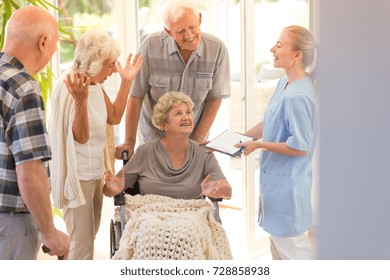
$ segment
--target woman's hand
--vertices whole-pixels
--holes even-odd
[[[211,175],[208,175],[202,182],[201,184],[202,194],[208,197],[215,198],[230,199],[232,191],[230,185],[227,181],[226,179],[220,179],[215,181],[211,181]]]
[[[90,77],[88,77],[81,73],[74,73],[73,76],[73,81],[71,75],[72,74],[67,74],[66,78],[67,78],[64,82],[69,92],[72,96],[74,99],[76,103],[76,105],[82,103],[87,102],[89,93]]]
[[[132,58],[132,53],[130,53],[127,59],[126,64],[124,68],[121,67],[121,63],[117,60],[117,70],[122,80],[125,80],[131,82],[133,81],[136,75],[139,71],[140,70],[143,63],[143,59],[141,55],[137,54],[135,55],[133,61]]]
[[[235,147],[243,149],[241,153],[246,156],[248,155],[257,149],[260,148],[259,142],[257,141],[247,141],[247,142],[235,144]]]
[[[103,194],[109,197],[115,196],[119,194],[123,191],[124,187],[124,173],[123,169],[119,172],[119,176],[115,176],[112,172],[111,170],[108,170],[105,175],[105,183],[103,187]]]
[[[73,80],[71,74],[67,74],[66,78],[67,78],[64,82],[70,94],[73,98],[75,107],[74,117],[72,125],[72,129],[73,135],[74,140],[81,144],[85,144],[89,139],[89,133],[88,110],[88,98],[89,94],[90,78],[85,75],[81,73],[73,73]]]

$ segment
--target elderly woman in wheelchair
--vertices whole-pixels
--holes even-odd
[[[214,218],[211,205],[206,200],[198,199],[206,196],[212,199],[230,199],[232,191],[214,155],[206,152],[205,148],[189,138],[194,126],[192,111],[193,102],[186,94],[179,92],[168,92],[159,99],[154,108],[152,118],[153,124],[164,132],[164,136],[158,140],[140,145],[135,153],[116,176],[111,171],[107,172],[103,191],[106,196],[115,196],[128,189],[138,185],[140,195],[132,196],[126,196],[126,226],[117,251],[114,258],[123,259],[231,259],[231,253],[226,235],[220,224]]]

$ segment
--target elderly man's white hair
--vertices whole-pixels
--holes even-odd
[[[198,19],[199,17],[199,11],[196,2],[192,0],[172,0],[168,2],[167,2],[162,11],[162,18],[164,26],[166,29],[170,30],[170,22],[176,22],[178,18],[179,18],[184,14],[185,10],[185,9],[189,9],[193,10],[197,17]]]
[[[93,77],[97,75],[102,68],[103,62],[108,59],[111,60],[117,60],[120,54],[120,48],[118,42],[104,31],[90,30],[83,34],[80,38],[76,47],[74,55],[74,61],[72,69],[75,72],[87,74],[88,76]]]

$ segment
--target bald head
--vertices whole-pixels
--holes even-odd
[[[5,33],[5,41],[3,51],[16,57],[26,68],[32,75],[40,71],[49,61],[55,50],[59,35],[58,34],[58,29],[57,22],[53,16],[47,11],[39,7],[33,6],[29,6],[18,9],[14,12],[7,23]]]

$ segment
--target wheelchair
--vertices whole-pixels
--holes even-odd
[[[133,187],[134,188],[128,188],[122,192],[118,195],[114,197],[114,204],[119,210],[120,219],[111,219],[110,224],[110,259],[113,259],[114,256],[119,249],[121,239],[123,235],[125,229],[126,221],[125,213],[126,199],[126,195],[135,196],[140,194],[139,185],[137,181]],[[208,198],[212,204],[212,215],[215,221],[220,225],[222,224],[219,211],[219,203],[223,199]],[[231,257],[230,247],[225,245],[222,255],[226,256],[229,260]],[[125,165],[128,160],[127,153],[126,151],[122,154],[123,158],[123,165]],[[225,240],[225,243],[228,243],[225,231],[221,239]],[[199,199],[206,199],[206,197],[204,196]],[[217,234],[221,233],[217,231]]]

